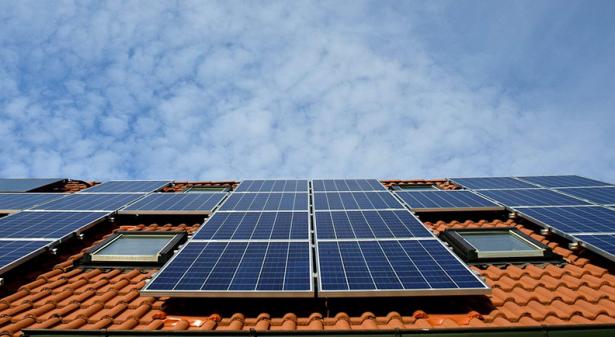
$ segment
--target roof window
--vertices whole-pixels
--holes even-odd
[[[433,185],[429,184],[402,184],[400,185],[396,185],[392,187],[393,190],[397,190],[402,191],[402,190],[406,191],[410,190],[411,191],[427,191],[440,190]]]
[[[229,188],[227,187],[213,186],[194,186],[184,192],[190,193],[194,193],[213,192],[225,192],[229,190]]]

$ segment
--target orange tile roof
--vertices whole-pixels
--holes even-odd
[[[564,258],[565,263],[555,263],[473,267],[494,290],[490,296],[420,298],[314,299],[177,299],[143,296],[138,292],[154,274],[155,269],[83,268],[74,265],[86,249],[103,240],[117,230],[148,231],[186,231],[193,234],[199,227],[198,223],[170,223],[166,224],[125,222],[118,217],[115,227],[108,229],[80,247],[71,255],[58,258],[58,263],[47,266],[43,264],[30,271],[35,275],[21,284],[10,285],[0,299],[0,335],[18,336],[23,329],[191,330],[207,330],[232,331],[253,329],[257,331],[274,330],[341,330],[426,329],[554,326],[578,324],[615,324],[615,277],[612,272],[612,264],[587,251],[571,251],[560,238],[543,236],[531,225],[514,219],[432,220],[435,216],[430,214],[430,221],[423,222],[437,233],[449,228],[484,228],[513,226],[537,240],[547,245]]]

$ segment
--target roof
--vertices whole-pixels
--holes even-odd
[[[557,237],[541,235],[539,229],[520,219],[504,217],[500,214],[474,214],[461,213],[443,215],[431,214],[422,221],[437,233],[449,228],[485,228],[514,226],[524,233],[547,245],[564,258],[564,263],[472,266],[486,281],[493,290],[489,296],[421,298],[311,299],[177,299],[142,296],[139,291],[156,272],[156,268],[131,269],[109,268],[82,268],[74,264],[86,250],[118,231],[186,231],[193,234],[201,224],[193,218],[117,218],[113,227],[97,228],[83,241],[79,241],[64,249],[59,256],[33,261],[20,271],[23,275],[5,286],[0,297],[0,335],[20,335],[23,329],[136,330],[145,331],[166,330],[237,331],[243,330],[268,331],[314,331],[420,329],[436,329],[558,326],[615,324],[615,280],[613,264],[587,251],[568,250],[566,241]],[[408,181],[396,180],[385,184],[434,183],[447,189],[455,188],[444,181]],[[90,183],[72,182],[65,189],[73,191],[88,187]],[[173,189],[182,190],[192,183],[176,184]],[[221,184],[233,185],[233,181]]]

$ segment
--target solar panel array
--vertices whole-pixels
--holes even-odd
[[[480,190],[483,189],[507,189],[530,188],[535,188],[540,186],[532,184],[528,182],[522,181],[513,177],[479,177],[475,178],[453,178],[449,180],[464,187],[468,189]]]
[[[55,178],[34,178],[16,179],[0,178],[0,192],[27,192],[31,191],[53,184],[54,184],[67,179]]]
[[[308,192],[308,180],[245,180],[241,182],[235,192]]]
[[[65,194],[55,193],[0,193],[0,213],[11,213],[22,210],[31,208],[35,206],[44,204],[53,200],[59,199],[66,196]]]
[[[243,193],[232,193],[226,201],[222,205],[220,210],[223,211],[304,211],[308,209],[308,193],[307,192],[291,193],[272,192],[260,193],[251,193],[247,192]]]
[[[589,203],[579,199],[554,191],[547,189],[512,189],[510,190],[484,190],[476,192],[482,195],[509,207],[520,207],[543,206],[571,206],[588,205]]]
[[[586,200],[592,203],[600,205],[615,206],[615,187],[579,187],[575,188],[561,188],[557,189],[560,193],[564,193],[572,196],[578,198]]]
[[[0,239],[24,238],[31,239],[44,239],[52,241],[60,240],[85,229],[89,226],[101,220],[109,214],[109,212],[63,212],[53,211],[49,212],[37,211],[24,211],[0,218]]]
[[[143,194],[138,194],[134,193],[130,194],[124,193],[102,193],[88,194],[76,193],[35,207],[36,210],[62,210],[85,211],[115,211],[143,197]]]
[[[601,186],[608,186],[612,184],[610,184],[592,179],[587,178],[574,175],[563,175],[559,176],[533,176],[519,177],[517,178],[542,187],[552,188],[563,187],[578,187]]]
[[[89,188],[82,191],[81,193],[149,193],[157,191],[167,185],[171,183],[171,181],[139,181],[135,180],[133,181],[109,181]]]
[[[615,233],[610,234],[591,234],[575,235],[575,238],[582,242],[582,245],[591,250],[603,256],[612,260],[615,260]]]
[[[353,191],[387,191],[384,187],[378,180],[374,179],[331,179],[327,180],[312,180],[312,187],[314,192],[330,192]]]
[[[120,213],[125,214],[210,214],[213,210],[226,196],[227,192],[207,192],[203,193],[153,193],[146,196],[121,210]]]
[[[380,209],[404,209],[403,205],[390,193],[385,191],[386,192],[324,192],[314,193],[314,206],[315,210],[357,210]]]
[[[34,240],[21,240],[17,241],[13,240],[6,240],[0,239],[0,273],[3,273],[20,264],[28,257],[32,257],[44,251],[50,245],[50,241]]]
[[[435,191],[398,191],[394,192],[414,211],[464,211],[487,210],[502,210],[502,207],[470,191],[458,190],[447,191],[443,190]]]

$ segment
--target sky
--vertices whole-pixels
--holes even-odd
[[[0,177],[64,177],[87,180],[136,179],[217,180],[221,179],[366,177],[399,179],[507,175],[577,174],[615,182],[615,1],[264,1],[0,1]]]

